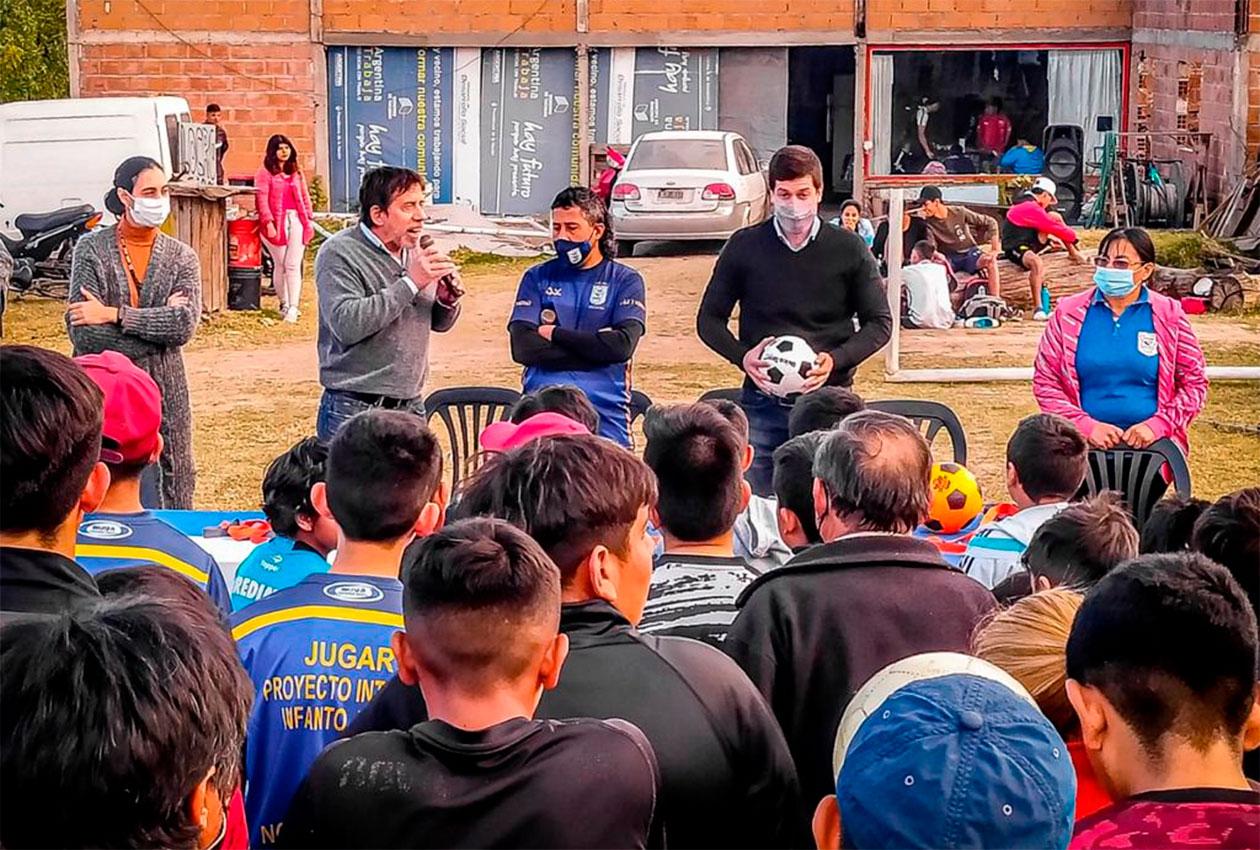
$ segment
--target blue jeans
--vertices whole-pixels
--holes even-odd
[[[316,434],[321,443],[328,444],[347,421],[358,413],[375,408],[387,406],[382,404],[371,404],[346,392],[325,388],[322,394],[317,415]],[[425,419],[425,410],[422,397],[417,397],[401,407],[391,408],[407,411]]]
[[[788,422],[792,407],[791,403],[767,395],[754,388],[745,387],[742,392],[741,405],[749,419],[749,441],[754,450],[753,462],[746,475],[753,492],[760,496],[772,496],[773,452],[787,440],[789,435]]]

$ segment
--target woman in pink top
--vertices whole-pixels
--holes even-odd
[[[1101,241],[1095,263],[1095,287],[1060,300],[1047,324],[1035,359],[1033,391],[1042,412],[1058,414],[1072,421],[1094,447],[1106,450],[1121,444],[1141,449],[1162,438],[1171,438],[1184,451],[1188,450],[1188,427],[1205,405],[1208,387],[1203,353],[1180,302],[1148,289],[1147,285],[1155,269],[1155,250],[1148,233],[1138,228],[1119,228],[1108,233]]]
[[[263,165],[256,174],[257,206],[264,242],[273,260],[273,283],[280,301],[280,309],[285,322],[292,323],[298,320],[304,249],[313,236],[312,207],[304,176],[298,164],[298,155],[292,143],[286,136],[277,134],[269,138]]]

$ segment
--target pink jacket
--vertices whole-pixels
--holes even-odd
[[[1009,208],[1006,214],[1006,218],[1013,226],[1025,228],[1034,228],[1041,233],[1047,233],[1060,239],[1066,244],[1076,244],[1078,237],[1075,231],[1063,223],[1052,218],[1041,205],[1034,200],[1028,200],[1015,205]]]
[[[1157,413],[1146,422],[1157,438],[1171,437],[1185,452],[1188,448],[1188,426],[1204,407],[1208,387],[1204,356],[1186,315],[1178,301],[1149,291],[1159,356],[1157,386]],[[1072,421],[1086,437],[1097,423],[1081,409],[1079,377],[1075,365],[1079,336],[1095,290],[1091,289],[1062,299],[1049,319],[1038,348],[1034,367],[1033,392],[1041,411],[1062,416]]]
[[[284,199],[287,188],[288,178],[283,172],[272,174],[264,166],[257,171],[255,177],[255,186],[257,190],[256,205],[260,221],[260,230],[266,240],[266,224],[275,222],[277,229],[277,238],[269,241],[278,246],[287,245],[286,229],[284,210]],[[303,227],[302,242],[305,246],[313,236],[313,209],[304,177],[300,171],[293,176],[293,183],[298,191],[299,202],[296,210]]]

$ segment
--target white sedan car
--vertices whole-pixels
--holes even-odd
[[[767,215],[768,195],[766,179],[746,141],[738,133],[718,131],[664,131],[644,134],[631,147],[626,165],[613,187],[610,213],[620,257],[632,256],[635,244],[647,240],[705,240],[726,239],[738,229],[763,221]]]

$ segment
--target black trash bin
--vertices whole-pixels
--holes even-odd
[[[261,268],[228,268],[228,293],[227,300],[229,310],[259,310],[261,293]]]

